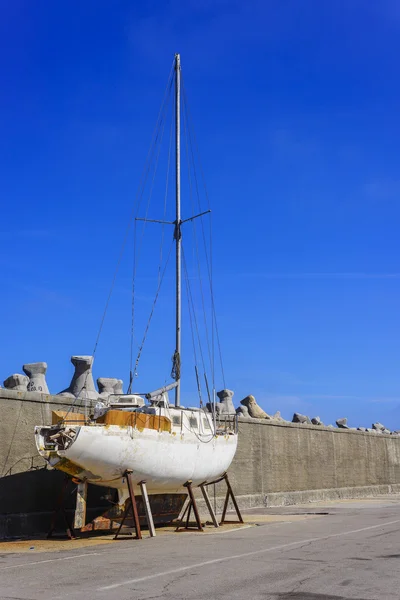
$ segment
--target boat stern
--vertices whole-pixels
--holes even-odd
[[[48,463],[50,467],[63,471],[72,477],[76,477],[82,479],[85,477],[85,470],[65,457],[65,453],[75,440],[79,432],[80,426],[53,425],[51,426],[35,426],[35,440],[37,449],[39,453]]]

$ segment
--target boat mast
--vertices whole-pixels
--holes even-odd
[[[181,77],[180,54],[175,54],[175,141],[176,163],[176,216],[174,237],[176,241],[176,345],[174,357],[174,368],[177,385],[175,389],[175,406],[180,406],[180,368],[181,346],[181,219],[180,176],[180,89]]]

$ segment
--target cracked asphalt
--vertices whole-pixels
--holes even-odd
[[[42,600],[76,598],[119,600],[191,599],[308,600],[394,600],[400,597],[400,497],[384,496],[374,499],[280,508],[245,511],[247,519],[253,522],[253,526],[241,529],[218,530],[212,535],[189,533],[163,535],[141,541],[129,539],[108,544],[69,548],[66,540],[61,551],[0,554],[0,600]],[[269,520],[265,515],[281,515],[283,520]]]

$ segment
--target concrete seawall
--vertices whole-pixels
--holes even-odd
[[[71,405],[71,399],[67,397],[49,395],[36,392],[24,392],[5,389],[0,389],[0,477],[26,471],[33,467],[43,466],[45,462],[38,454],[34,439],[34,425],[51,424],[51,415],[53,410],[67,411]],[[82,406],[80,401],[76,406]]]
[[[238,496],[250,506],[292,504],[300,502],[342,497],[357,497],[373,494],[400,491],[400,437],[387,435],[301,424],[272,422],[266,420],[240,419],[238,449],[230,471],[230,477]]]
[[[351,498],[400,491],[400,437],[382,434],[293,423],[280,423],[259,419],[240,419],[238,449],[230,471],[230,476],[236,492],[244,505],[251,506],[273,506],[339,498]]]
[[[228,473],[240,506],[274,506],[329,499],[361,497],[383,493],[400,492],[400,437],[303,424],[283,423],[241,418],[239,422],[239,441],[237,453]],[[49,471],[43,472],[44,462],[37,453],[34,441],[33,426],[51,423],[51,410],[68,410],[70,399],[33,392],[18,392],[0,389],[0,536],[17,535],[19,518],[23,524],[23,531],[27,534],[31,531],[29,522],[35,523],[35,531],[47,526],[60,489],[60,473]],[[104,487],[93,493],[93,510],[105,508],[102,498]],[[224,490],[220,483],[216,490],[217,504],[220,504]],[[43,487],[47,488],[44,501]]]

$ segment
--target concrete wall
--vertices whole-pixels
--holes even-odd
[[[363,489],[365,494],[394,491],[400,490],[400,436],[395,436],[316,426],[304,424],[280,423],[256,419],[239,419],[239,440],[238,449],[230,471],[230,477],[237,494],[242,497],[253,495],[251,504],[287,504],[310,499],[344,496],[348,497],[359,496]]]
[[[228,474],[241,506],[279,505],[341,497],[358,497],[374,494],[400,491],[400,436],[394,436],[300,424],[282,423],[252,419],[239,419],[239,447]],[[68,410],[70,399],[33,392],[17,392],[0,389],[0,490],[0,537],[7,534],[7,523],[12,521],[14,533],[20,516],[29,513],[43,511],[43,486],[46,490],[46,514],[55,503],[60,489],[60,474],[56,472],[33,471],[31,467],[44,467],[44,462],[37,453],[34,441],[33,426],[51,423],[51,410]],[[93,494],[95,506],[103,506],[100,495]],[[216,493],[218,497],[223,495],[225,489],[219,484]]]
[[[34,425],[51,424],[51,414],[54,409],[67,411],[70,407],[71,399],[34,392],[21,392],[0,388],[0,538],[35,535],[49,530],[53,512],[57,504],[64,479],[63,474],[54,470],[45,470],[46,463],[37,453],[34,437]],[[105,489],[92,487],[89,500],[89,515],[93,518],[110,506],[103,499]],[[70,483],[66,496],[67,500],[66,507],[71,510],[75,504],[71,494],[74,486]]]
[[[34,439],[34,425],[42,425],[51,424],[51,414],[53,410],[67,411],[71,404],[71,399],[60,396],[55,396],[33,392],[21,392],[5,389],[0,389],[0,477],[26,471],[33,467],[42,466],[46,462],[38,455]]]

